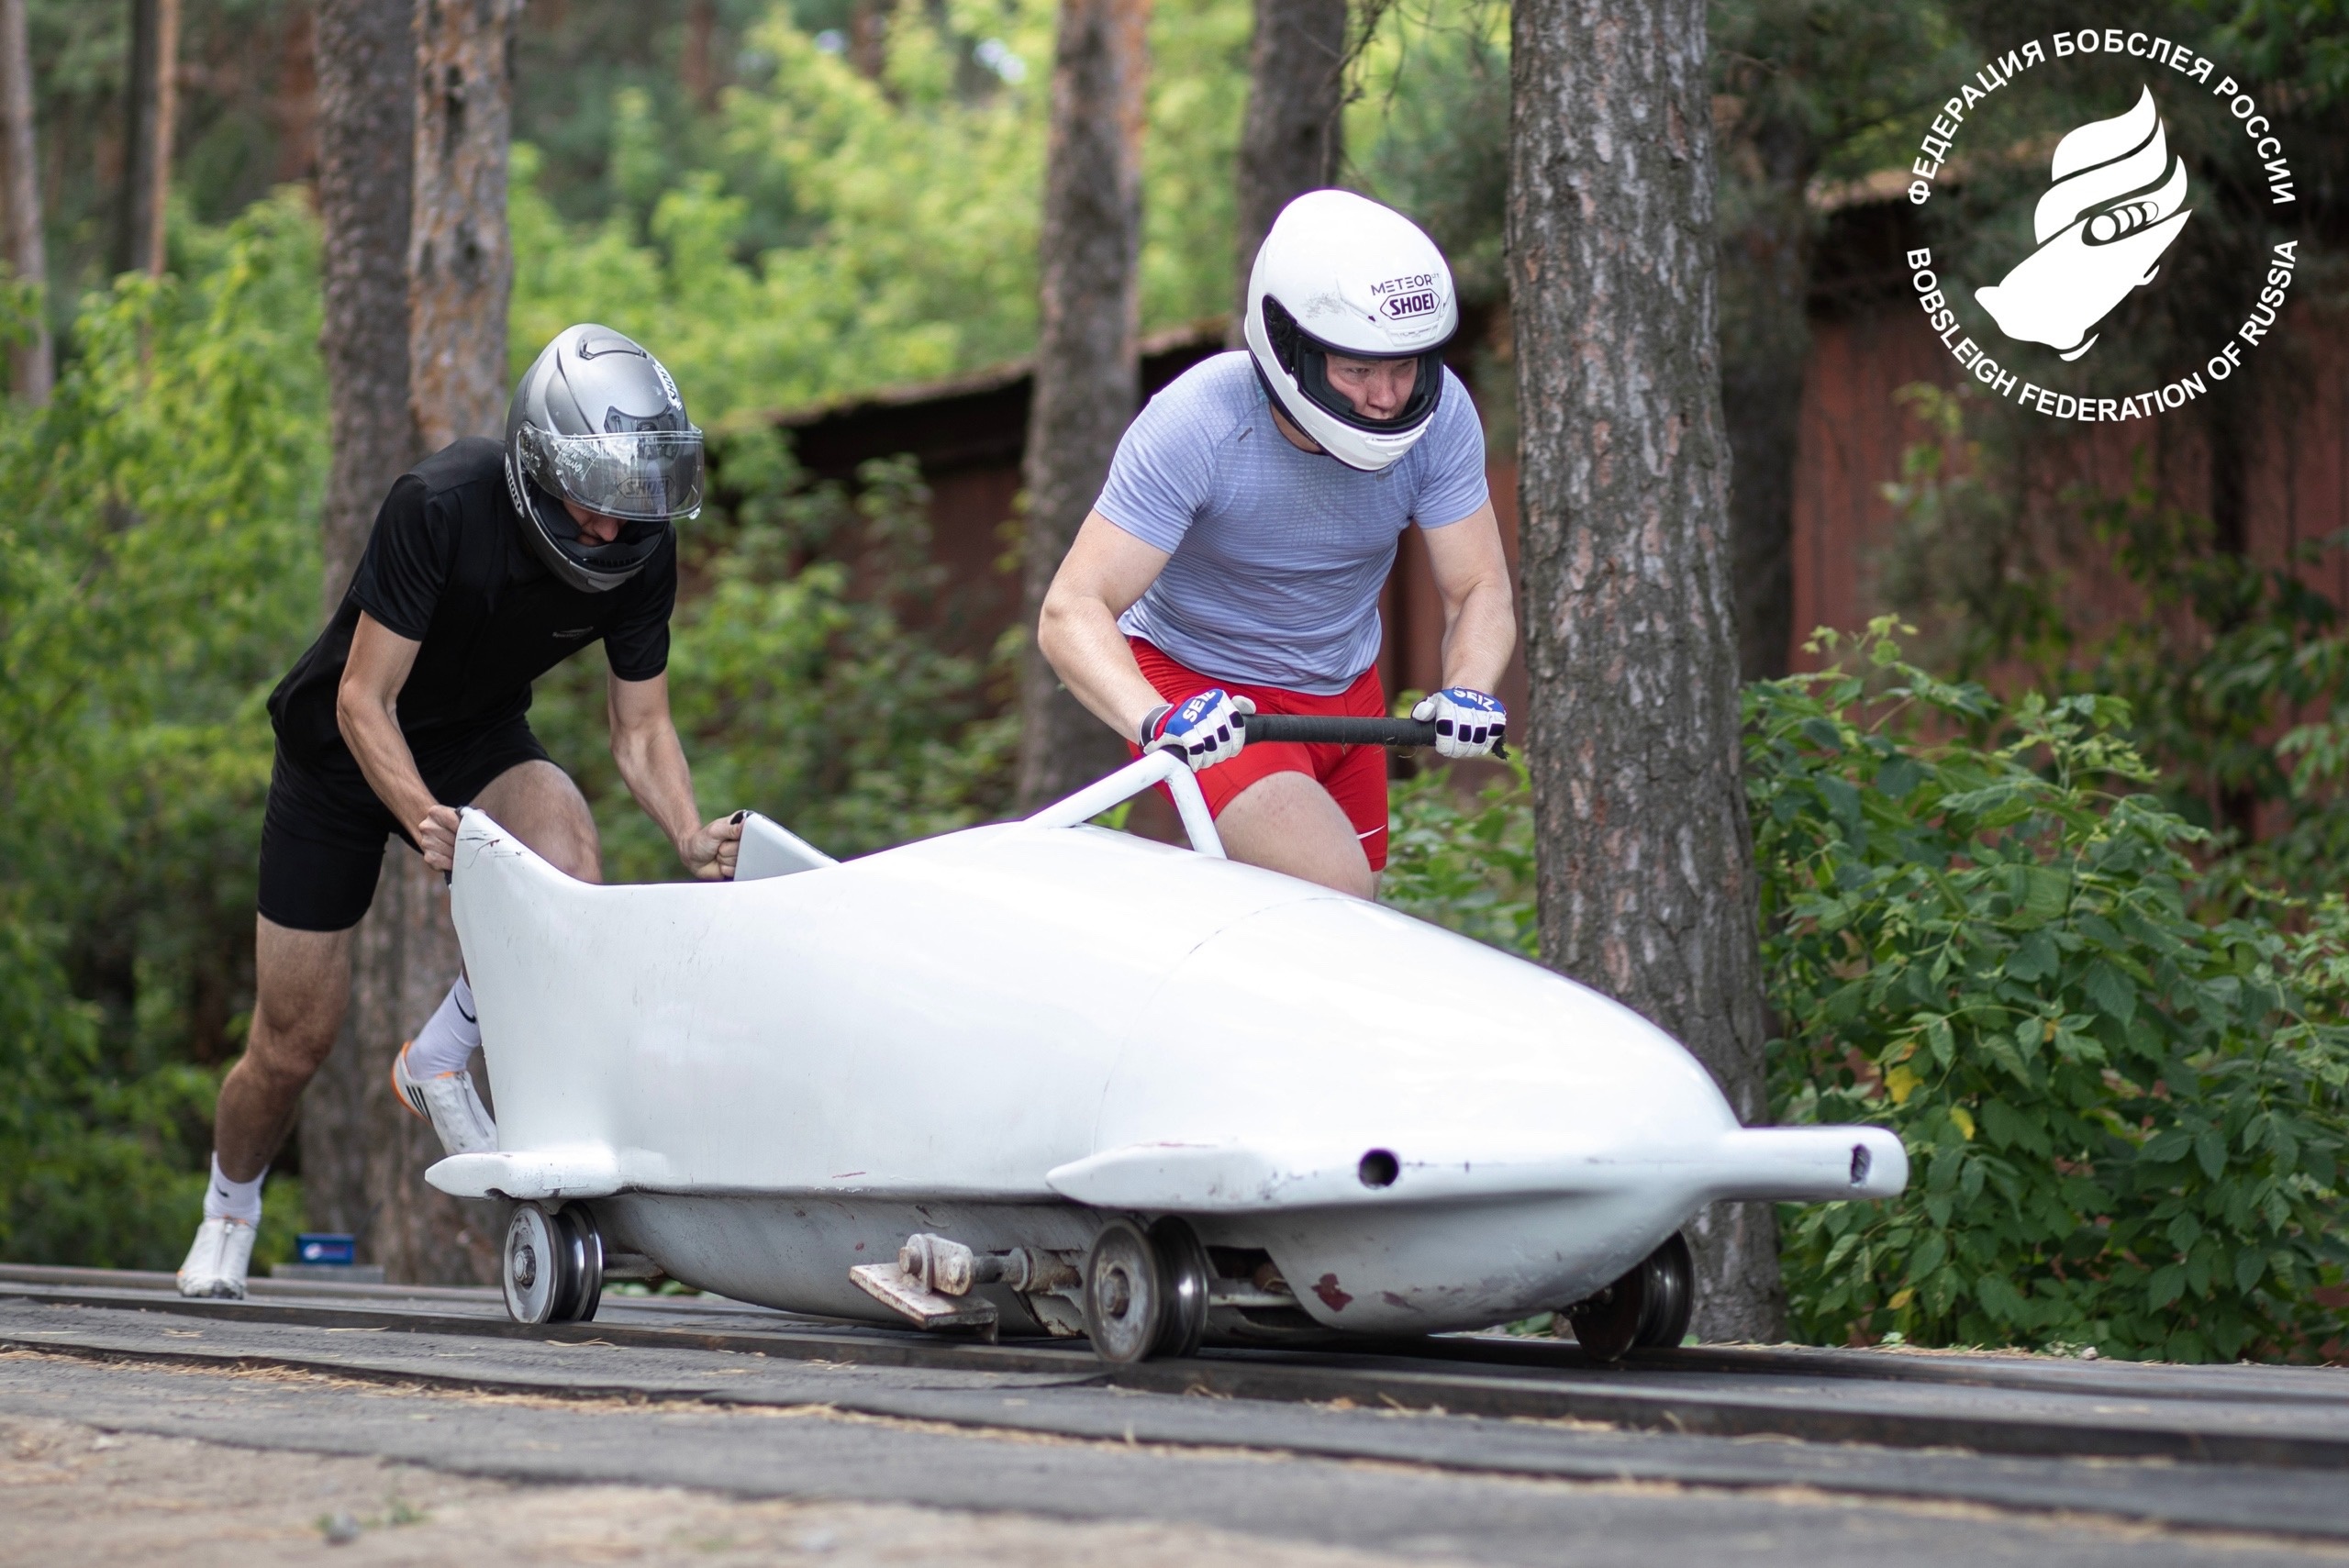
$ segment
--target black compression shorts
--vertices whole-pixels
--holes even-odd
[[[358,924],[373,902],[387,840],[395,834],[414,847],[413,837],[382,803],[347,752],[325,764],[293,760],[281,743],[276,752],[266,806],[260,860],[258,905],[261,915],[283,928],[318,932],[341,931]],[[418,772],[437,801],[465,805],[506,770],[524,762],[551,760],[525,718],[518,717],[416,754]]]

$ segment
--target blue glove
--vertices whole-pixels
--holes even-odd
[[[1505,706],[1494,696],[1468,688],[1456,686],[1443,689],[1421,700],[1412,710],[1412,718],[1436,722],[1436,751],[1445,758],[1483,757],[1499,749],[1506,738],[1507,716]]]
[[[1245,741],[1245,716],[1255,712],[1253,702],[1245,696],[1234,697],[1217,687],[1190,696],[1179,705],[1162,705],[1143,720],[1140,738],[1145,753],[1171,749],[1181,754],[1196,773],[1238,754]]]

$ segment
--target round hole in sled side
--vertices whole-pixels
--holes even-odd
[[[1392,1151],[1383,1149],[1372,1149],[1364,1154],[1358,1167],[1358,1177],[1364,1187],[1382,1189],[1393,1185],[1399,1174],[1399,1162]]]

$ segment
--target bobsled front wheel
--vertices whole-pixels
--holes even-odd
[[[1083,1309],[1087,1334],[1097,1354],[1112,1363],[1132,1363],[1155,1356],[1187,1356],[1197,1351],[1207,1326],[1209,1270],[1206,1252],[1187,1222],[1167,1217],[1146,1230],[1126,1219],[1111,1220],[1098,1234],[1087,1260],[1083,1288]]]
[[[591,1213],[580,1205],[551,1211],[536,1203],[518,1204],[509,1222],[502,1259],[502,1282],[508,1312],[517,1321],[532,1324],[592,1321],[600,1302],[603,1268],[602,1239]]]
[[[1693,1314],[1693,1258],[1685,1237],[1677,1231],[1642,1262],[1602,1290],[1567,1308],[1564,1315],[1584,1353],[1596,1362],[1613,1362],[1633,1348],[1667,1348],[1679,1346]]]

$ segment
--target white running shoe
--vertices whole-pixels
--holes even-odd
[[[495,1151],[498,1146],[496,1126],[477,1095],[469,1071],[462,1070],[417,1079],[409,1073],[406,1059],[413,1041],[404,1044],[392,1067],[392,1083],[403,1101],[414,1113],[431,1125],[448,1154]]]
[[[247,1296],[247,1277],[257,1229],[253,1225],[227,1218],[205,1218],[177,1277],[178,1293],[184,1297],[242,1299]]]

